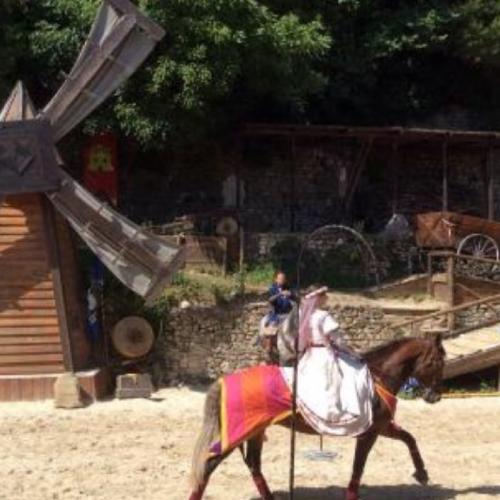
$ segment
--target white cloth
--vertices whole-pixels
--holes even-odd
[[[312,344],[319,345],[327,345],[328,340],[333,340],[337,345],[341,345],[338,343],[342,341],[339,329],[339,325],[337,322],[327,311],[316,309],[312,314],[310,321],[311,325],[311,338]]]
[[[316,309],[310,318],[312,339],[312,345],[305,352],[299,361],[297,387],[297,407],[308,424],[319,433],[324,434],[347,436],[354,436],[365,432],[372,423],[372,405],[373,387],[370,372],[365,364],[344,353],[336,351],[329,345],[332,341],[340,348],[343,343],[338,324],[327,311]],[[282,373],[290,388],[293,386],[293,368],[283,367]]]

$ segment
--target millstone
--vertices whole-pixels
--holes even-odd
[[[73,373],[65,373],[59,376],[58,376],[54,384],[54,401],[55,407],[60,408],[72,409],[73,408],[81,408],[83,405],[80,387],[78,379]]]

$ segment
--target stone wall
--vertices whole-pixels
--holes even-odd
[[[302,231],[307,232],[328,222],[336,222],[340,220],[341,197],[345,188],[346,173],[355,160],[356,149],[351,141],[326,141],[320,139],[296,142],[293,157],[290,141],[282,139],[262,138],[248,141],[243,153],[243,164],[240,174],[244,182],[246,195],[244,207],[247,213],[246,220],[247,230],[254,232],[283,231],[281,232]]]
[[[158,382],[170,384],[213,380],[222,374],[263,362],[265,358],[262,348],[255,344],[259,322],[268,309],[266,302],[248,302],[216,307],[206,307],[196,306],[172,311],[165,334],[157,346],[157,357],[160,361],[157,371]],[[331,311],[338,320],[345,335],[354,348],[363,349],[390,339],[388,332],[383,331],[386,323],[382,309],[363,306],[356,307],[339,305],[332,307]]]
[[[324,224],[338,222],[342,219],[341,206],[346,187],[346,180],[360,153],[359,143],[350,139],[297,138],[293,147],[290,140],[282,138],[258,137],[245,139],[241,153],[236,150],[235,142],[224,145],[204,144],[190,150],[141,153],[129,162],[123,153],[121,159],[126,166],[121,174],[120,210],[139,222],[151,221],[159,224],[171,221],[173,217],[191,213],[205,214],[234,204],[235,196],[227,196],[228,182],[238,174],[241,182],[239,193],[246,232],[308,232]],[[440,210],[442,205],[442,144],[421,142],[412,146],[401,146],[395,160],[391,147],[376,142],[370,152],[352,203],[352,222],[362,221],[369,232],[379,232],[389,220],[394,210],[410,217],[419,212]],[[449,149],[449,208],[454,211],[480,215],[485,215],[486,201],[484,185],[486,151],[452,144]],[[500,186],[500,157],[496,153],[493,160],[495,187]],[[497,217],[500,213],[500,189],[494,189],[497,200]]]
[[[245,208],[248,213],[247,230],[255,232],[284,232],[297,231],[308,232],[324,224],[338,222],[342,219],[341,202],[346,187],[345,180],[356,161],[361,147],[354,141],[297,138],[294,146],[295,154],[292,158],[290,141],[267,138],[253,139],[243,155],[244,161],[241,173],[246,189]],[[351,221],[363,222],[365,230],[376,233],[382,230],[395,210],[411,219],[416,213],[442,210],[442,144],[422,142],[414,145],[401,146],[395,158],[390,146],[375,143],[370,152],[351,205]],[[486,215],[485,176],[486,150],[462,146],[450,145],[448,153],[449,177],[449,210],[481,216]],[[496,154],[493,162],[496,187],[500,182],[500,160]],[[496,216],[500,215],[500,191],[496,190],[497,202]]]
[[[441,146],[437,143],[433,145],[423,145],[401,148],[393,171],[390,163],[391,153],[388,148],[375,148],[370,155],[360,181],[353,203],[353,220],[363,221],[365,229],[371,232],[379,232],[390,218],[393,210],[404,215],[411,221],[415,214],[430,211],[438,211],[442,209],[442,171]],[[479,216],[486,216],[486,202],[484,180],[485,151],[478,150],[458,149],[450,146],[448,155],[449,173],[449,210]]]

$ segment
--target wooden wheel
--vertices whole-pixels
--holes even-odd
[[[499,261],[500,251],[498,245],[495,240],[487,235],[477,233],[469,235],[462,239],[458,247],[457,252],[460,255],[466,255]]]
[[[499,261],[500,257],[500,250],[496,241],[492,238],[484,234],[475,233],[467,236],[460,241],[457,250],[457,255],[470,256],[487,259],[494,261]],[[477,271],[481,274],[489,273],[497,268],[496,264],[483,262],[471,261],[464,259],[460,262],[461,267],[462,267],[476,275]]]

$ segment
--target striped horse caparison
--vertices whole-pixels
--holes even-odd
[[[445,353],[440,335],[432,338],[409,338],[398,340],[385,344],[365,353],[364,358],[369,367],[375,382],[394,398],[406,380],[410,377],[416,378],[424,388],[423,399],[429,403],[437,403],[441,397],[439,392],[444,366]],[[215,383],[210,388],[206,396],[203,425],[194,449],[191,476],[192,489],[189,500],[202,500],[210,478],[219,464],[237,448],[241,451],[245,463],[249,469],[259,494],[263,500],[273,500],[274,496],[262,473],[261,464],[264,430],[260,428],[245,441],[219,455],[210,455],[209,450],[220,434],[221,406],[221,384]],[[427,484],[429,477],[415,439],[409,432],[393,423],[393,414],[388,405],[384,403],[383,391],[375,391],[372,402],[373,414],[373,422],[367,431],[355,439],[357,440],[351,478],[345,494],[345,500],[359,500],[359,485],[368,456],[379,435],[404,442],[407,446],[415,468],[414,477],[420,484]],[[317,434],[297,413],[296,430],[303,433]],[[277,424],[291,426],[291,417]]]

